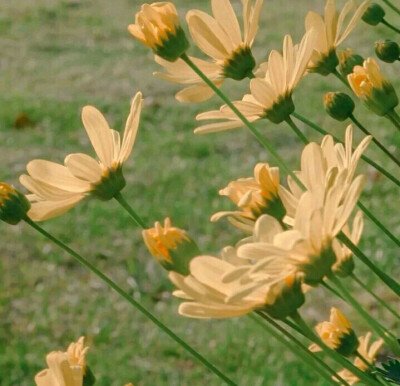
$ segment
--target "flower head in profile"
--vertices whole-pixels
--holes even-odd
[[[104,200],[108,200],[114,197],[126,184],[122,172],[123,165],[130,155],[135,141],[139,123],[142,101],[142,94],[138,92],[132,102],[130,113],[127,119],[122,141],[118,132],[110,128],[103,115],[95,108],[91,106],[84,106],[82,113],[82,120],[87,133],[97,155],[97,160],[88,155],[81,153],[70,154],[65,158],[64,165],[44,160],[32,160],[27,165],[28,175],[20,175],[20,181],[32,194],[27,196],[31,203],[31,208],[28,214],[31,219],[35,221],[45,220],[59,215],[70,209],[87,196],[92,196]]]
[[[15,225],[25,218],[31,206],[29,201],[24,195],[14,188],[8,184],[4,182],[0,182],[0,220],[9,223],[7,224]]]
[[[309,31],[304,36],[299,45],[294,45],[292,39],[289,35],[285,36],[283,44],[283,54],[276,50],[272,50],[269,56],[268,63],[263,65],[262,78],[255,78],[250,81],[250,88],[251,94],[246,94],[241,101],[234,102],[235,105],[246,118],[251,122],[261,119],[266,118],[275,123],[279,123],[287,119],[294,110],[294,105],[292,99],[292,95],[293,91],[302,78],[306,70],[313,49],[314,35],[313,31]],[[196,129],[194,132],[200,134],[225,130],[240,127],[244,125],[242,121],[236,116],[228,106],[224,105],[219,110],[207,112],[200,114],[195,118],[198,120],[204,120],[213,119],[222,120],[222,122],[207,124]]]
[[[150,4],[143,4],[140,11],[135,14],[135,24],[128,25],[128,30],[133,37],[152,49],[155,54],[169,61],[175,61],[188,49],[189,43],[179,22],[179,17],[175,6],[170,2],[158,2]]]
[[[317,324],[315,328],[318,335],[325,344],[332,349],[345,356],[350,356],[356,352],[359,343],[355,333],[346,317],[336,308],[332,306],[330,314],[330,320]],[[321,348],[315,344],[310,345],[310,351],[321,351]]]
[[[154,228],[146,229],[142,231],[142,236],[147,247],[151,254],[159,261],[162,266],[168,270],[177,272],[183,275],[187,275],[189,272],[189,264],[192,258],[200,254],[200,251],[195,243],[184,230],[172,226],[170,219],[166,217],[163,227],[160,222],[156,222]]]
[[[372,58],[368,58],[364,61],[363,66],[355,66],[352,73],[347,76],[348,81],[353,91],[366,105],[369,108],[378,115],[383,116],[389,113],[397,106],[399,101],[396,92],[391,84],[381,73],[378,63]]]
[[[220,87],[226,78],[241,80],[251,75],[256,63],[253,57],[251,50],[258,28],[258,23],[263,0],[256,0],[253,6],[253,0],[242,0],[243,25],[244,33],[242,34],[239,22],[232,6],[230,0],[211,0],[212,16],[200,10],[190,10],[187,15],[187,21],[192,38],[201,50],[213,60],[207,61],[197,58],[189,57],[216,86]],[[181,59],[171,63],[159,57],[155,57],[156,62],[163,66],[167,73],[155,72],[154,75],[165,80],[180,84],[189,85],[175,95],[178,101],[185,102],[200,102],[210,98],[214,93],[190,67]]]
[[[353,0],[349,0],[344,6],[340,13],[336,12],[335,0],[327,0],[325,10],[324,17],[313,11],[308,12],[305,21],[305,27],[307,32],[313,28],[316,32],[317,39],[315,43],[315,50],[312,58],[309,64],[309,70],[323,75],[327,75],[335,71],[336,67],[339,63],[337,58],[336,49],[349,35],[368,7],[370,1],[366,0],[357,8]],[[346,19],[351,12],[353,13],[347,25],[345,26]]]
[[[278,193],[279,185],[279,169],[276,167],[271,167],[267,164],[263,163],[258,163],[254,169],[254,177],[248,178],[243,178],[230,182],[227,187],[219,191],[219,194],[229,197],[241,210],[235,211],[224,211],[215,213],[211,218],[211,221],[216,221],[225,216],[228,216],[229,221],[235,226],[240,229],[252,233],[254,224],[258,217],[264,214],[269,214],[281,221],[285,215],[285,209],[280,198]]]
[[[364,336],[359,337],[359,341],[358,352],[364,359],[372,365],[375,363],[375,360],[384,343],[383,339],[379,339],[370,345],[371,333],[369,332]],[[348,370],[345,369],[337,373],[343,378],[343,379],[351,385],[355,384],[359,382],[359,378]],[[363,372],[368,372],[369,370],[368,365],[362,360],[357,357],[354,360],[353,364]]]
[[[76,343],[72,343],[68,348],[67,352],[58,351],[54,351],[48,354],[46,357],[48,368],[39,372],[35,377],[35,382],[37,386],[75,386],[90,385],[94,385],[94,378],[92,373],[87,368],[85,358],[89,348],[84,346],[84,339],[82,336]]]

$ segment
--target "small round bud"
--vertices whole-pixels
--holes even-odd
[[[349,49],[343,50],[338,52],[339,64],[339,71],[343,76],[348,77],[346,76],[353,72],[353,68],[357,65],[363,66],[362,65],[365,59],[363,57],[359,55],[354,53],[352,49],[348,48]]]
[[[355,109],[355,104],[351,97],[344,93],[340,92],[329,92],[324,95],[323,100],[324,106],[327,113],[333,118],[339,121],[343,121],[350,117]]]
[[[364,13],[362,17],[363,21],[370,25],[375,26],[382,22],[384,18],[385,14],[385,10],[378,4],[374,3],[371,3],[371,4]]]
[[[12,225],[16,225],[17,224],[26,217],[31,205],[28,199],[21,193],[6,183],[0,182],[0,220]]]
[[[391,40],[385,39],[387,40],[382,40],[375,42],[375,52],[379,59],[383,61],[388,63],[392,63],[398,60],[399,60],[400,54],[400,49],[399,45],[395,42]]]

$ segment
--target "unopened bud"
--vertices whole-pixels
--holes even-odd
[[[382,22],[384,18],[385,14],[385,10],[378,4],[374,3],[371,3],[371,4],[364,13],[362,17],[363,21],[370,25],[375,26]]]
[[[400,54],[400,48],[398,44],[396,42],[386,39],[387,40],[382,40],[375,42],[375,52],[379,59],[383,61],[388,63],[392,63],[398,60],[399,60]]]
[[[325,109],[330,116],[335,119],[339,121],[343,121],[351,116],[355,108],[354,102],[351,97],[344,93],[340,92],[329,92],[324,95],[323,100],[324,105]]]
[[[0,186],[0,220],[7,222],[8,224],[15,225],[27,216],[27,213],[31,206],[29,200],[21,193],[9,185],[1,181]]]
[[[353,70],[354,66],[358,65],[362,65],[364,61],[363,57],[359,55],[354,53],[352,49],[348,48],[349,49],[343,50],[338,52],[339,64],[339,71],[345,78],[349,74],[353,72]]]

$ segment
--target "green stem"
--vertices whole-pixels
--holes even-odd
[[[381,23],[383,24],[394,31],[400,34],[400,29],[397,28],[388,22],[384,19],[382,19]]]
[[[334,283],[348,303],[357,311],[360,315],[370,326],[385,342],[391,349],[396,355],[400,355],[400,345],[396,341],[392,339],[391,335],[388,334],[386,329],[379,324],[374,318],[369,315],[350,293],[342,284],[339,279],[332,275],[329,279]]]
[[[330,135],[333,137],[336,142],[343,143],[342,141],[333,135],[329,133],[319,126],[301,115],[295,112],[292,115],[297,119],[304,123],[315,130],[324,135]],[[372,166],[377,170],[384,175],[394,183],[398,186],[400,187],[400,180],[399,180],[391,174],[388,172],[381,166],[376,163],[371,159],[368,157],[362,154],[361,158],[366,162]]]
[[[59,247],[68,253],[80,263],[87,268],[99,278],[118,293],[122,297],[130,303],[134,307],[154,323],[159,328],[180,345],[223,381],[230,385],[237,385],[214,366],[214,365],[206,359],[171,330],[160,321],[149,311],[126,292],[122,289],[111,279],[103,273],[88,261],[61,241],[50,234],[29,218],[27,217],[23,220],[37,231],[53,242]]]
[[[400,160],[399,160],[379,141],[373,136],[372,135],[372,140],[387,156],[399,166],[400,166]],[[371,133],[355,118],[353,114],[352,113],[349,117],[353,122],[354,124],[358,126],[363,133],[367,135],[371,135]]]
[[[396,128],[400,130],[400,118],[398,114],[396,113],[394,109],[393,110],[387,113],[386,116],[394,125]]]
[[[367,207],[363,205],[361,201],[358,201],[357,204],[360,209],[381,229],[396,245],[400,247],[400,240],[386,228],[381,221],[377,219]]]
[[[335,377],[338,381],[347,386],[350,385],[342,378],[330,367],[319,358],[315,355],[310,352],[307,346],[306,346],[295,337],[282,327],[270,317],[260,311],[256,311],[257,314],[267,321],[268,324],[261,323],[268,332],[269,327],[266,327],[270,324],[287,337],[290,341],[294,343],[297,350],[299,357],[306,363],[315,370],[317,370],[312,363],[307,360],[304,354],[310,359],[318,365],[319,369],[318,371],[323,371],[325,378],[330,384],[337,385],[337,383],[332,380],[331,376]],[[281,339],[285,342],[285,344],[294,351],[290,346],[289,342],[284,339],[273,330],[271,329]],[[318,374],[322,374],[318,372]]]
[[[117,201],[128,213],[137,225],[143,229],[146,229],[147,227],[143,220],[133,209],[127,202],[123,197],[121,193],[119,191],[114,197]]]
[[[378,296],[353,273],[351,276],[353,280],[357,282],[357,284],[361,287],[367,292],[382,306],[392,313],[393,316],[400,320],[400,315],[390,306]]]
[[[307,138],[305,136],[289,116],[285,120],[295,133],[303,143],[307,145],[309,142]]]
[[[394,11],[400,15],[400,10],[388,0],[382,0],[384,3]]]
[[[341,294],[333,288],[327,283],[325,282],[327,281],[322,281],[321,284],[323,286],[329,291],[340,298],[341,299],[345,301],[345,300]]]
[[[332,72],[334,76],[336,76],[346,87],[351,89],[351,88],[348,82],[347,83],[347,79],[342,76],[337,70],[336,67],[333,72]]]
[[[292,177],[297,184],[304,189],[304,186],[295,174],[286,164],[286,163],[274,149],[271,145],[258,131],[248,120],[237,108],[225,95],[219,88],[215,86],[213,82],[209,80],[207,76],[194,64],[186,54],[182,54],[181,58],[211,89],[216,93],[237,116],[245,125],[270,154],[275,158],[275,160],[280,168]]]
[[[297,311],[291,316],[292,319],[310,340],[311,341],[319,345],[322,350],[333,359],[342,366],[349,370],[368,385],[372,385],[376,386],[380,384],[374,380],[355,366],[341,355],[327,346],[323,342],[309,327],[305,322]]]
[[[400,297],[400,284],[372,263],[368,257],[355,245],[351,241],[342,231],[338,236],[338,239],[351,250],[354,255],[356,256],[367,266],[394,292]]]

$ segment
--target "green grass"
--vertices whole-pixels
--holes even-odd
[[[176,225],[189,230],[205,253],[217,253],[221,247],[234,243],[242,236],[223,222],[211,224],[208,219],[213,212],[233,206],[217,194],[230,180],[251,175],[256,162],[274,162],[245,129],[205,136],[193,136],[196,113],[221,105],[217,98],[200,105],[180,105],[172,96],[180,88],[153,78],[150,74],[157,69],[151,53],[128,35],[126,29],[139,5],[140,1],[72,0],[23,0],[0,3],[0,43],[2,47],[0,87],[0,170],[3,180],[18,185],[18,176],[24,172],[26,163],[33,158],[45,158],[60,162],[71,152],[93,152],[79,119],[81,107],[91,103],[103,111],[114,128],[121,129],[129,108],[129,99],[141,89],[147,101],[134,151],[124,170],[129,184],[122,193],[148,224],[169,215]],[[220,381],[135,310],[68,256],[23,224],[13,227],[2,224],[0,271],[0,385],[31,385],[35,373],[45,367],[45,356],[48,351],[64,349],[70,341],[85,335],[91,347],[88,362],[98,378],[98,385],[120,385],[131,381],[136,385],[221,385]],[[202,321],[186,319],[177,315],[178,301],[171,296],[172,287],[163,271],[144,248],[140,232],[116,203],[86,200],[68,214],[46,222],[44,227],[87,257],[240,385],[298,385],[323,384],[292,355],[246,318],[221,321]],[[280,48],[283,34],[290,33],[298,40],[303,32],[303,19],[308,9],[322,10],[322,1],[290,1],[268,0],[264,7],[260,31],[255,44],[255,54],[258,60],[265,59],[271,48]],[[324,92],[344,89],[336,79],[309,75],[295,93],[296,110],[342,138],[347,123],[337,123],[323,113],[321,98]],[[369,176],[362,200],[396,235],[400,234],[398,191],[393,184],[364,164],[359,168]],[[361,247],[380,266],[395,277],[400,277],[400,268],[395,247],[367,220]],[[275,126],[265,120],[257,125],[293,168],[297,168],[302,146],[285,125]],[[355,115],[399,156],[400,137],[387,120],[373,116],[358,102]],[[396,37],[385,29],[360,25],[343,47],[352,46],[365,56],[373,54],[373,42],[379,38]],[[340,304],[318,289],[311,294],[302,313],[313,323],[327,317],[330,306]],[[398,301],[359,263],[356,270],[372,288],[395,306]],[[372,144],[366,153],[398,176],[398,171]],[[193,7],[209,10],[208,1],[175,1],[181,15]],[[375,317],[385,317],[372,300],[359,291],[354,293]],[[227,82],[223,89],[238,99],[248,85]],[[399,87],[398,64],[382,65],[384,73]],[[15,124],[22,113],[30,125],[18,128]],[[354,320],[355,328],[361,334],[367,330],[362,321]],[[310,138],[320,140],[309,128],[303,129]],[[357,317],[347,308],[343,307],[350,318]],[[399,326],[391,324],[396,334]]]

